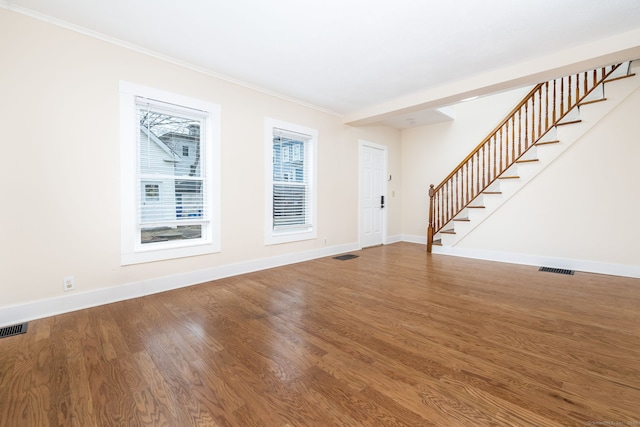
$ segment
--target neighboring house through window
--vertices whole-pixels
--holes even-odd
[[[122,231],[122,265],[216,252],[220,250],[219,197],[220,150],[219,143],[219,106],[206,102],[128,83],[121,82]]]
[[[272,119],[266,119],[266,129],[265,158],[267,162],[266,189],[265,244],[274,244],[309,239],[317,237],[316,212],[316,166],[317,134],[316,130]]]

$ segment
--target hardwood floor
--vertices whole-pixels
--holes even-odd
[[[537,272],[537,268],[426,254],[425,247],[404,242],[355,252],[360,258],[344,261],[325,258],[30,322],[28,334],[0,339],[0,426],[298,426],[524,426],[593,425],[640,426],[640,280],[575,272],[574,276]]]

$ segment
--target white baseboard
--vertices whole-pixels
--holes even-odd
[[[391,244],[403,241],[403,239],[401,235],[396,235],[392,236],[387,236],[386,240],[386,244]]]
[[[405,242],[415,243],[427,245],[427,240],[426,233],[425,231],[425,235],[401,235],[401,240]]]
[[[517,253],[472,249],[456,247],[438,246],[433,246],[432,253],[446,255],[509,263],[526,265],[541,266],[573,270],[577,271],[634,278],[640,278],[640,266],[608,263],[575,259],[558,258],[545,256]]]
[[[307,251],[210,268],[171,276],[150,279],[121,285],[84,292],[72,293],[58,297],[41,300],[18,305],[0,308],[0,327],[97,306],[189,286],[223,278],[310,260],[344,253],[361,249],[358,243],[352,243]]]
[[[567,269],[578,271],[635,278],[640,278],[640,266],[598,262],[575,259],[569,259],[518,253],[474,249],[446,246],[433,246],[432,253],[446,255],[485,260],[517,264],[549,267]],[[422,236],[418,235],[402,235],[402,241],[427,245],[426,235]]]

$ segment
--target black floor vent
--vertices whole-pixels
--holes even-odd
[[[0,328],[0,338],[3,338],[11,336],[16,335],[22,334],[27,332],[27,329],[28,323],[21,323],[23,324],[9,326],[7,327]]]
[[[545,267],[541,267],[540,266],[539,271],[555,273],[560,274],[570,275],[574,275],[574,270],[563,269],[557,268]]]
[[[357,255],[349,254],[344,254],[346,255],[342,255],[334,257],[332,259],[343,260],[341,261],[353,259],[358,257]]]

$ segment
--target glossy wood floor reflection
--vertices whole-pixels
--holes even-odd
[[[402,243],[355,252],[360,258],[344,261],[327,258],[222,280],[160,294],[30,322],[28,334],[0,339],[0,427],[76,426],[410,426],[477,426],[640,425],[640,280],[582,273],[569,276],[540,272],[536,268],[425,254],[425,246]]]

